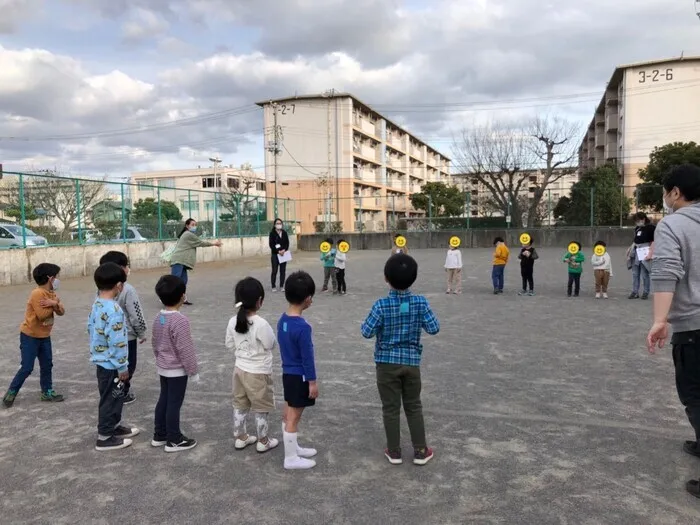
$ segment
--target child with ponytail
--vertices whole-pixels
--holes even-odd
[[[238,314],[230,319],[227,329],[225,344],[226,348],[235,352],[236,361],[233,376],[233,393],[235,449],[241,450],[257,442],[256,448],[259,453],[264,453],[278,446],[278,439],[268,437],[268,415],[274,408],[272,369],[272,351],[276,344],[275,336],[270,324],[256,313],[261,309],[264,299],[264,288],[256,278],[246,277],[235,285],[235,305],[238,309]],[[247,417],[250,411],[254,413],[257,433],[257,437],[248,434],[246,428]]]

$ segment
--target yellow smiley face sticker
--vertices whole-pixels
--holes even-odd
[[[455,236],[452,236],[449,241],[449,245],[454,248],[455,248],[459,247],[461,243],[461,239],[459,237]]]
[[[530,234],[526,233],[522,233],[519,238],[521,245],[525,246],[530,244],[531,240],[531,238]]]
[[[601,245],[597,245],[594,249],[594,254],[597,256],[602,256],[606,253],[606,249],[605,246]]]
[[[320,244],[320,250],[322,253],[326,253],[330,252],[331,248],[331,244],[325,241]]]
[[[397,247],[402,248],[406,246],[406,241],[405,237],[401,236],[399,236],[395,239],[395,243]]]
[[[574,244],[573,242],[568,245],[568,252],[574,255],[578,253],[579,251],[579,247],[575,242]]]
[[[343,241],[338,244],[338,250],[343,253],[347,253],[349,251],[350,247],[349,243],[345,241]]]

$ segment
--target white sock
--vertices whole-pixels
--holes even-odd
[[[297,433],[289,433],[285,431],[283,434],[285,455],[285,459],[293,459],[298,457],[297,450],[298,446],[297,441]]]
[[[313,468],[316,464],[315,461],[301,457],[298,454],[297,433],[293,433],[283,432],[285,453],[284,468],[288,470],[300,470]]]

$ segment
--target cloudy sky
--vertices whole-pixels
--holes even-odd
[[[58,168],[82,175],[128,176],[131,171],[205,165],[211,155],[219,155],[227,165],[248,162],[262,169],[263,112],[252,103],[261,99],[333,89],[351,92],[404,125],[449,155],[454,134],[476,121],[496,120],[538,112],[558,113],[586,125],[616,64],[688,54],[700,54],[700,22],[694,13],[694,0],[365,0],[0,0],[0,161],[7,170]]]

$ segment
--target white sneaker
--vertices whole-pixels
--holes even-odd
[[[256,449],[258,453],[264,453],[275,448],[279,445],[279,441],[274,438],[268,438],[268,442],[265,444],[259,441],[257,442]]]
[[[608,299],[609,298],[607,293],[603,293],[603,297],[604,299]]]
[[[600,299],[601,298],[601,294],[600,293],[596,293],[596,299]]]
[[[313,448],[309,448],[297,447],[297,455],[302,458],[310,458],[314,457],[318,454],[317,450]]]
[[[310,469],[316,466],[316,461],[296,456],[294,457],[289,457],[285,458],[284,463],[284,468],[287,470],[301,470]]]
[[[272,290],[273,293],[277,292],[279,290],[275,287],[273,287]]]
[[[240,450],[244,449],[248,446],[256,443],[257,442],[257,438],[255,436],[249,435],[246,440],[243,440],[236,438],[234,445],[235,449]]]

